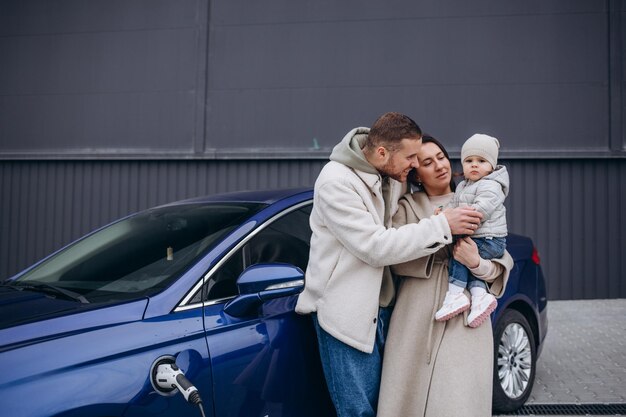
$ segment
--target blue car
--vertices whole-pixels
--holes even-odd
[[[63,416],[203,416],[226,417],[335,416],[320,365],[311,317],[294,314],[295,301],[303,288],[311,232],[308,221],[312,206],[311,189],[224,194],[172,203],[131,215],[89,234],[2,283],[0,293],[0,399],[3,415],[26,417]],[[537,359],[547,330],[545,288],[538,257],[529,238],[510,235],[507,246],[515,262],[506,293],[494,315],[495,355],[494,404],[502,410],[520,407],[531,392]]]

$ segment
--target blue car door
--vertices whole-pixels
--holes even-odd
[[[251,238],[236,247],[216,270],[211,272],[205,288],[204,322],[213,378],[214,409],[216,417],[276,417],[287,416],[300,417],[333,415],[321,369],[314,330],[310,317],[297,315],[294,311],[297,295],[280,297],[261,303],[250,311],[236,317],[225,312],[224,308],[227,302],[240,295],[237,285],[237,277],[248,267],[262,263],[275,262],[297,266],[304,270],[308,261],[310,232],[308,221],[311,205],[295,209],[269,222]]]

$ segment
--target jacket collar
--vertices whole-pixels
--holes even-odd
[[[426,210],[430,207],[430,203],[427,193],[419,191],[411,194],[407,194],[401,198],[405,199],[408,202],[409,206],[419,220],[428,218],[434,213],[430,213]]]
[[[368,188],[373,189],[380,189],[382,186],[382,178],[379,174],[375,174],[369,173],[354,169],[354,171],[359,178],[366,184]]]

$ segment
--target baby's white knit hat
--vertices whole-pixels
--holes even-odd
[[[491,164],[494,169],[497,165],[500,142],[495,138],[485,134],[475,134],[465,141],[461,151],[461,161],[463,161],[469,156],[475,155],[483,158]]]

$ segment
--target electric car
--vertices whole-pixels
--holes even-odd
[[[182,201],[138,212],[93,232],[1,283],[0,290],[0,396],[3,415],[27,417],[71,416],[201,416],[228,417],[335,416],[322,373],[311,317],[294,314],[295,301],[303,288],[311,232],[308,221],[312,206],[312,189],[294,189],[224,194]],[[516,261],[506,292],[493,316],[495,341],[494,404],[500,411],[522,406],[532,388],[536,364],[547,329],[545,287],[538,256],[529,238],[513,235],[508,237],[508,249]]]

